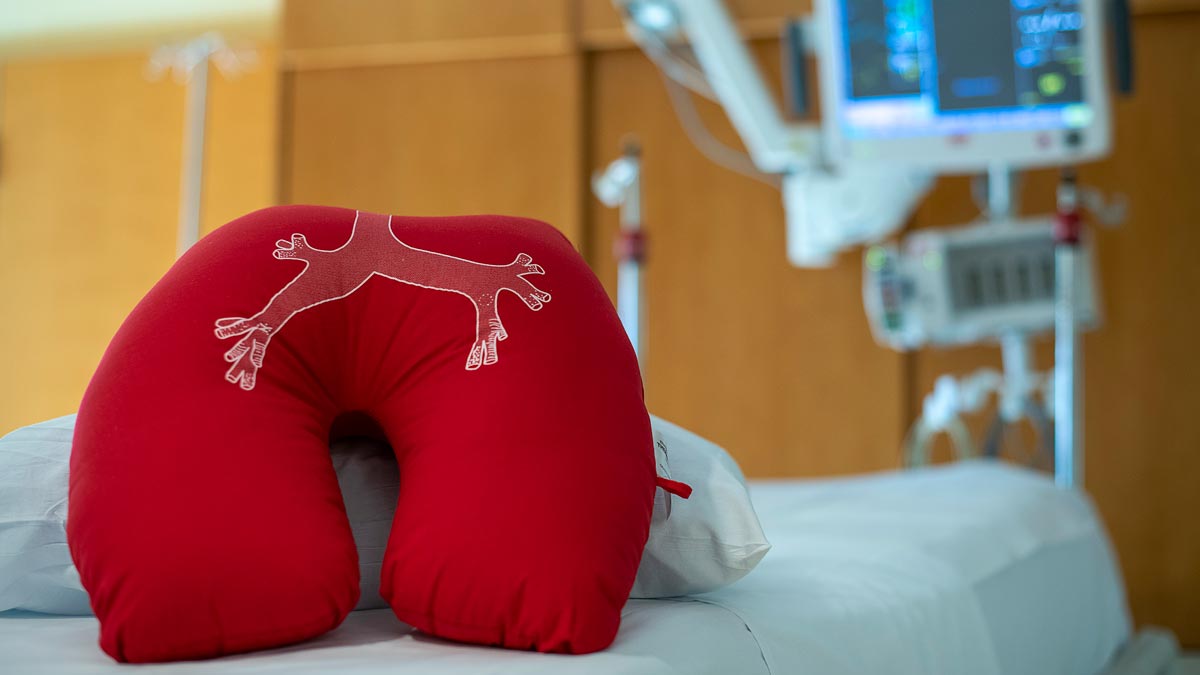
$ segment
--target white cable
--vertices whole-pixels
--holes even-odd
[[[664,81],[672,104],[679,120],[690,140],[704,156],[714,163],[727,169],[779,189],[781,185],[781,179],[776,174],[764,174],[757,169],[749,155],[726,146],[714,137],[704,124],[687,90],[669,77],[664,76]]]
[[[659,34],[644,30],[634,22],[626,23],[635,42],[660,70],[672,105],[689,139],[706,158],[722,167],[779,189],[781,185],[781,179],[771,174],[764,174],[758,170],[750,156],[723,144],[712,135],[702,121],[689,94],[689,90],[710,100],[719,101],[700,65],[693,60],[684,57]]]
[[[905,441],[905,461],[907,466],[921,466],[928,462],[931,442],[938,433],[945,433],[950,437],[957,457],[963,459],[978,456],[978,451],[962,418],[962,414],[977,412],[987,405],[991,394],[999,394],[1004,390],[1005,380],[1002,374],[994,369],[984,367],[960,379],[949,375],[939,377],[932,392],[924,398],[922,413],[909,432]]]
[[[673,48],[660,35],[643,30],[635,24],[629,23],[631,27],[629,31],[635,42],[660,70],[674,81],[710,100],[717,101],[718,99],[711,87],[703,70],[697,62],[680,55],[678,50]]]
[[[905,466],[910,467],[926,466],[929,462],[931,442],[937,433],[944,432],[950,438],[956,457],[960,460],[978,456],[968,429],[959,416],[946,421],[943,427],[934,429],[923,416],[914,423],[905,440]]]

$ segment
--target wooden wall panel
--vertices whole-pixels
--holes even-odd
[[[747,38],[777,38],[782,31],[781,18],[803,16],[811,13],[812,0],[727,0],[725,4],[728,12],[737,22],[742,35]],[[632,46],[632,41],[624,31],[619,13],[614,6],[613,0],[578,0],[578,23],[581,41],[589,47],[605,49]]]
[[[1188,13],[1200,11],[1200,0],[1132,0],[1132,8],[1134,13],[1138,15],[1163,14]]]
[[[464,62],[294,72],[290,74],[284,199],[293,203],[323,203],[407,215],[444,215],[478,213],[509,213],[538,218],[554,224],[575,241],[580,241],[580,124],[579,60],[573,56]]]
[[[519,0],[515,2],[485,3],[474,0],[444,0],[440,2],[394,2],[390,0],[353,0],[349,2],[330,2],[326,0],[291,0],[284,5],[286,68],[306,70],[420,63],[443,63],[456,60],[484,60],[569,55],[574,41],[573,0]]]
[[[478,0],[443,0],[420,2],[388,0],[288,0],[284,7],[283,29],[285,49],[290,50],[421,42],[436,42],[569,33],[571,8],[568,0],[505,0],[501,2],[482,2]]]
[[[202,230],[206,232],[250,211],[274,204],[278,196],[279,118],[279,50],[272,45],[257,48],[258,62],[251,70],[227,78],[214,68],[210,75],[210,84],[202,211]]]
[[[780,193],[774,188],[730,172],[707,161],[687,139],[670,106],[659,74],[644,56],[631,50],[594,54],[589,79],[592,106],[591,163],[599,167],[617,155],[624,135],[635,134],[644,150],[644,205],[650,249],[647,277],[649,331],[647,357],[647,398],[651,411],[694,430],[728,448],[751,476],[809,476],[874,470],[898,466],[897,440],[903,430],[902,358],[874,344],[861,305],[860,261],[856,255],[845,255],[832,270],[798,270],[785,259],[785,225]],[[616,265],[610,253],[617,224],[617,213],[591,198],[593,267],[612,290]],[[726,143],[736,143],[736,137],[718,109],[705,101],[702,111],[708,124]],[[770,66],[780,61],[773,45],[757,48],[763,64]]]
[[[3,143],[4,159],[0,185],[0,315],[11,318],[0,335],[0,432],[73,411],[109,338],[139,298],[170,264],[174,253],[183,94],[181,87],[146,83],[143,55],[87,60],[17,63],[7,65]]]
[[[1200,246],[1200,193],[1195,176],[1200,160],[1200,50],[1200,13],[1140,16],[1135,23],[1138,89],[1134,97],[1116,102],[1115,148],[1111,159],[1081,168],[1081,181],[1110,192],[1124,192],[1130,199],[1129,221],[1118,229],[1094,231],[1106,317],[1102,328],[1085,336],[1086,486],[1105,517],[1124,569],[1133,613],[1139,622],[1171,626],[1186,645],[1200,646],[1200,526],[1193,515],[1200,513],[1200,426],[1194,422],[1200,407],[1200,357],[1197,352],[1200,318],[1195,297],[1200,290],[1200,268],[1194,262]],[[920,354],[915,357],[912,401],[928,392],[935,377],[942,372],[964,373],[985,364],[999,365],[997,348],[977,348]],[[944,180],[917,215],[921,225],[961,224],[973,216],[966,180]],[[1043,171],[1026,177],[1025,212],[1052,212],[1055,174]],[[1051,343],[1042,339],[1037,350],[1040,367],[1049,368],[1053,361]]]
[[[76,410],[82,393],[107,343],[128,312],[174,260],[176,238],[184,88],[173,81],[149,82],[145,77],[146,55],[139,54],[6,63],[0,177],[0,314],[8,318],[0,335],[0,432]],[[214,72],[212,88],[205,228],[273,201],[275,127],[273,51],[266,50],[261,70],[228,83]]]

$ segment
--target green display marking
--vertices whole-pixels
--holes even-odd
[[[866,253],[866,264],[869,270],[873,272],[879,272],[884,266],[887,259],[887,253],[882,247],[874,246],[868,249]]]

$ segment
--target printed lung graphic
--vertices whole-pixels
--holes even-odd
[[[504,291],[515,293],[530,310],[539,311],[552,297],[525,279],[526,275],[542,275],[545,271],[523,252],[511,264],[490,265],[412,247],[399,240],[392,231],[390,216],[358,212],[349,241],[336,249],[324,250],[311,247],[303,234],[293,234],[290,241],[278,240],[274,257],[281,260],[298,260],[306,263],[303,271],[284,287],[254,316],[221,318],[216,321],[215,335],[221,339],[243,336],[224,356],[231,364],[225,379],[247,391],[253,389],[271,339],[296,314],[317,305],[346,297],[375,275],[423,288],[459,294],[471,299],[476,311],[476,337],[466,360],[466,370],[473,370],[498,362],[497,343],[508,337],[497,310],[497,296]]]

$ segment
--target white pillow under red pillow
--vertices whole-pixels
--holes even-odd
[[[651,531],[631,594],[633,598],[658,598],[703,593],[731,584],[749,573],[771,549],[750,500],[742,472],[731,456],[717,445],[672,423],[653,416],[651,422],[655,441],[659,475],[687,484],[693,488],[692,496],[684,501],[658,490]]]
[[[630,597],[642,598],[668,597],[710,591],[732,583],[750,571],[769,549],[736,463],[718,446],[661,419],[652,417],[659,475],[686,483],[695,489],[686,501],[658,489],[650,535]],[[0,439],[0,611],[19,609],[55,614],[91,614],[91,608],[66,545],[67,472],[75,415],[71,415],[19,429]],[[357,548],[361,593],[356,610],[387,607],[378,589],[382,563],[399,491],[398,468],[393,452],[385,443],[369,438],[345,438],[331,444],[331,456]]]
[[[76,419],[74,414],[15,430],[0,439],[0,611],[20,610],[63,615],[92,615],[92,610],[67,546],[66,531],[69,457]],[[385,443],[369,438],[346,438],[332,443],[329,449],[358,551],[361,593],[356,609],[387,607],[379,593],[380,569],[398,495],[397,464],[391,449]]]
[[[68,469],[75,414],[18,429],[0,439],[0,611],[18,609],[55,614],[91,614],[91,608],[68,550],[66,532]]]

